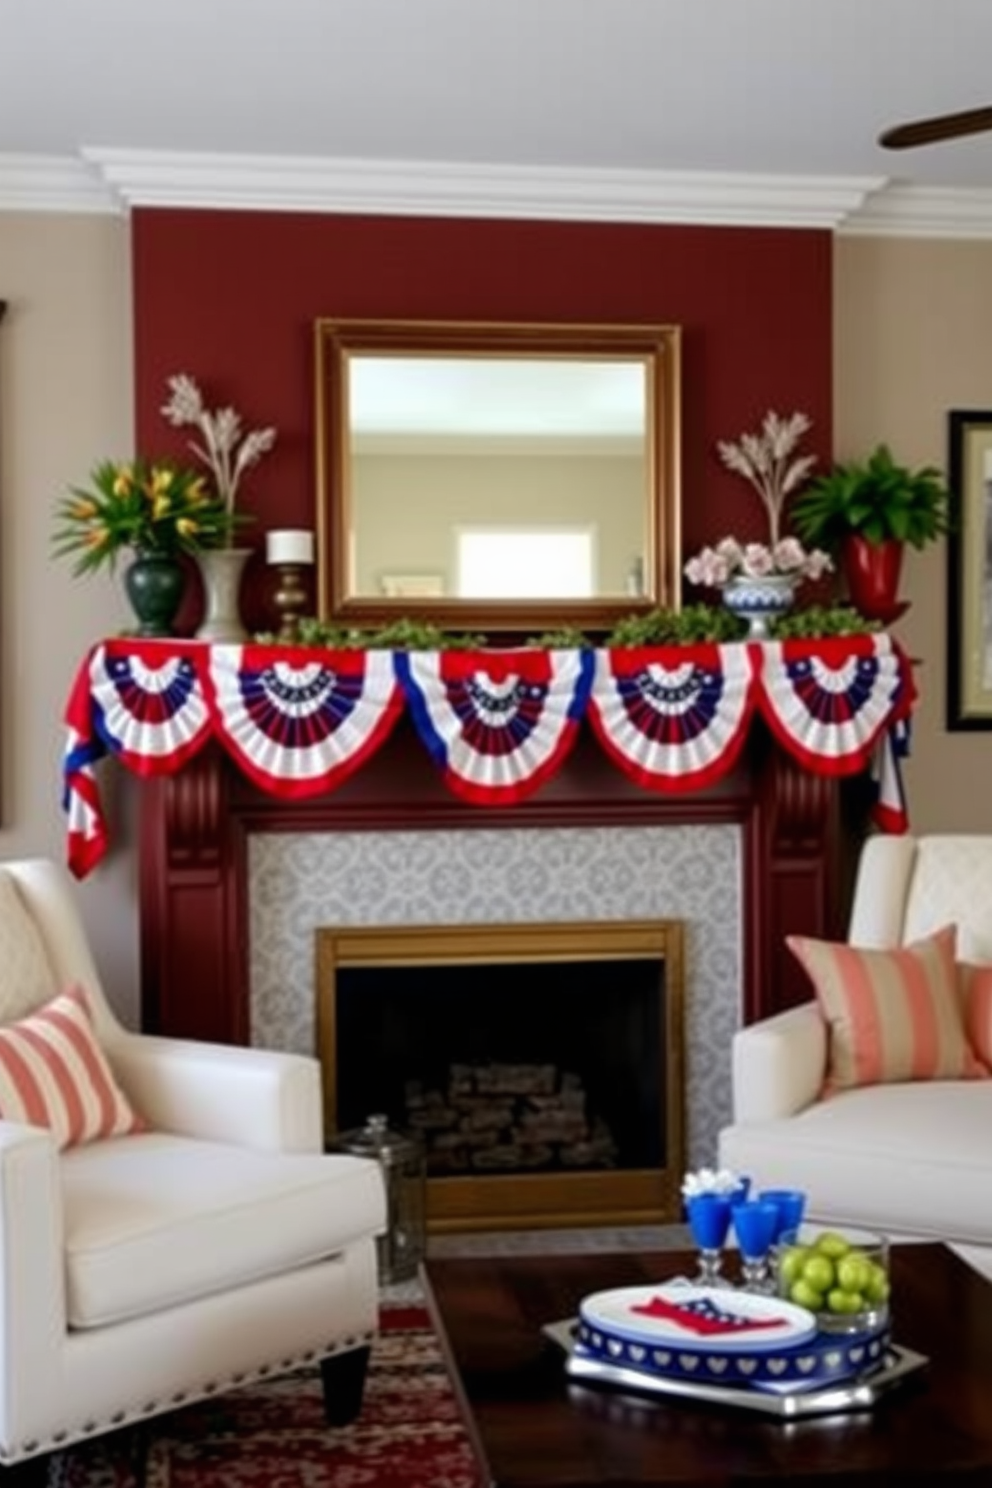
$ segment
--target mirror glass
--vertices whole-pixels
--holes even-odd
[[[401,614],[495,630],[564,624],[609,625],[612,617],[675,600],[677,335],[673,328],[547,327],[348,322],[318,323],[320,595],[324,618],[374,624]]]

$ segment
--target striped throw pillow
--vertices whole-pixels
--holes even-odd
[[[965,1030],[970,1043],[979,1058],[992,1066],[992,964],[959,963],[959,982]]]
[[[810,975],[821,1011],[829,1027],[828,1065],[823,1094],[875,1083],[937,1079],[986,1078],[991,1074],[969,1045],[958,995],[955,956],[956,931],[953,924],[918,942],[889,950],[870,950],[798,936],[786,937],[786,943]]]
[[[0,1118],[45,1127],[52,1132],[60,1149],[107,1137],[118,1136],[146,1129],[146,1123],[137,1115],[118,1085],[94,1034],[87,997],[81,988],[75,987],[54,998],[23,1020],[0,1027]]]

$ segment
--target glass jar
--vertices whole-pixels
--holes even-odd
[[[839,1230],[806,1224],[797,1231],[784,1233],[779,1239],[778,1264],[779,1294],[813,1312],[823,1333],[862,1334],[880,1331],[889,1325],[890,1312],[889,1244],[886,1236],[845,1226]]]
[[[389,1129],[386,1115],[377,1113],[369,1116],[364,1127],[340,1135],[333,1145],[341,1151],[378,1161],[382,1170],[387,1200],[387,1230],[377,1241],[380,1284],[392,1283],[413,1277],[425,1252],[426,1206],[425,1160],[422,1143],[414,1136]]]

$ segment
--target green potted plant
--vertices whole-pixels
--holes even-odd
[[[231,522],[228,510],[201,473],[164,460],[138,459],[122,462],[103,460],[92,470],[89,488],[75,487],[58,503],[53,548],[56,557],[75,556],[74,574],[91,573],[105,566],[113,572],[122,553],[130,553],[133,559],[123,575],[128,598],[140,622],[140,636],[168,636],[182,597],[186,576],[179,557],[223,544],[229,539]]]
[[[896,598],[905,544],[921,549],[949,530],[949,492],[941,474],[934,466],[909,467],[896,462],[887,444],[881,443],[866,460],[835,464],[829,471],[815,478],[796,496],[789,513],[793,525],[805,542],[818,544],[839,558],[854,606],[868,618],[890,622],[907,608]]]

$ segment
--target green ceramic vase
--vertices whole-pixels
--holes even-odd
[[[174,634],[173,625],[184,594],[186,583],[186,572],[177,558],[159,554],[138,554],[124,573],[124,584],[128,599],[139,623],[136,634],[145,638],[168,637]]]

